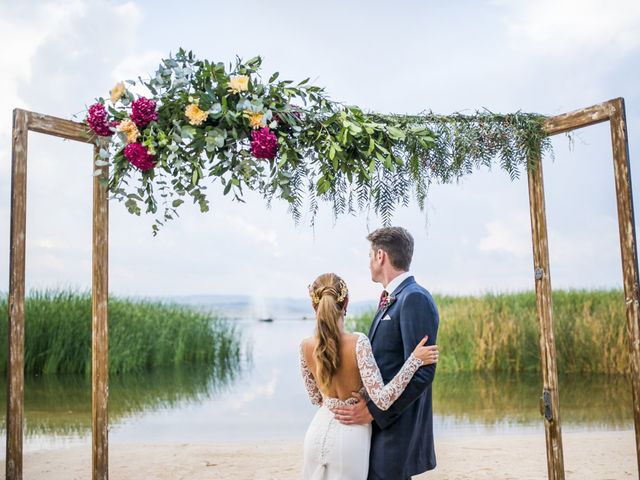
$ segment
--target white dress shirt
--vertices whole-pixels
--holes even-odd
[[[389,284],[385,287],[384,291],[385,289],[391,295],[394,291],[404,280],[413,275],[411,272],[407,271],[402,273],[389,282]]]

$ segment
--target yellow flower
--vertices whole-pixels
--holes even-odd
[[[140,133],[135,123],[130,119],[125,119],[117,125],[117,130],[125,134],[126,136],[126,142],[127,144],[131,143],[135,143],[140,135]]]
[[[115,103],[124,95],[125,91],[125,87],[123,82],[118,82],[113,88],[110,92],[111,98],[111,103]]]
[[[208,112],[200,109],[198,105],[193,103],[186,107],[185,111],[185,115],[189,120],[190,125],[200,125],[206,120],[208,116]]]
[[[229,92],[237,93],[248,90],[249,77],[245,75],[237,75],[239,76],[234,76],[230,78],[229,85]]]
[[[255,129],[260,128],[266,126],[266,123],[264,119],[264,114],[259,112],[255,112],[250,110],[244,110],[244,115],[249,121],[250,126]]]

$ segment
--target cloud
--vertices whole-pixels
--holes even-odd
[[[506,253],[518,257],[527,257],[531,255],[531,239],[530,234],[529,219],[522,216],[516,216],[506,220],[495,220],[485,224],[486,234],[480,241],[477,249],[482,252],[501,253]]]
[[[133,50],[138,50],[136,45],[138,25],[142,18],[138,7],[132,3],[116,5],[96,0],[69,2],[62,8],[56,3],[44,4],[44,13],[55,12],[59,19],[49,29],[45,39],[39,46],[32,57],[31,66],[32,74],[26,82],[22,82],[19,92],[33,107],[51,114],[67,117],[76,114],[83,118],[83,107],[97,96],[106,95],[113,82],[111,73],[116,65]],[[138,54],[145,54],[144,49]]]
[[[640,47],[640,3],[636,0],[546,0],[532,1],[522,0],[496,2],[507,9],[505,19],[508,32],[514,46],[556,58],[570,55],[589,56],[606,52],[607,56],[622,57]]]
[[[278,234],[273,228],[265,229],[248,222],[242,218],[236,217],[227,217],[227,221],[231,227],[242,234],[263,247],[271,247],[267,249],[276,257],[281,256],[280,248],[278,240]]]
[[[44,13],[47,9],[47,5],[39,7],[33,6],[33,20],[29,22],[20,21],[12,11],[10,4],[0,4],[0,43],[5,46],[2,51],[2,61],[0,65],[0,110],[3,114],[0,123],[0,135],[10,134],[12,127],[8,113],[14,108],[30,108],[29,102],[19,94],[19,85],[30,79],[32,72],[32,60],[38,49],[57,27],[60,21],[60,14],[52,14],[48,22],[44,21]]]
[[[162,57],[166,56],[166,52],[161,52],[155,51],[149,51],[143,54],[130,54],[123,58],[113,69],[110,75],[114,83],[126,80],[134,80],[137,82],[138,77],[145,79],[151,76],[156,70]],[[138,91],[139,85],[133,86],[127,85],[127,88],[133,89],[132,91],[137,94],[144,94],[147,92]]]
[[[257,1],[242,19],[245,30],[258,30],[272,15],[292,28],[272,31],[257,53],[253,36],[237,36],[237,24],[220,21],[215,27],[214,38],[235,38],[234,43],[214,42],[209,24],[194,25],[191,11],[144,3],[66,0],[0,3],[0,40],[6,45],[0,70],[0,191],[9,192],[11,107],[19,106],[66,118],[82,111],[96,96],[105,95],[117,80],[152,74],[161,58],[180,45],[196,49],[200,57],[222,62],[259,53],[270,63],[264,72],[280,71],[284,78],[301,79],[311,75],[334,99],[381,111],[416,112],[428,107],[442,113],[484,107],[499,111],[531,110],[560,113],[623,94],[627,97],[632,159],[637,131],[633,120],[638,62],[620,61],[638,51],[638,7],[628,2],[611,4],[611,9],[624,9],[625,15],[604,11],[604,4],[589,0],[576,7],[577,2],[496,2],[465,5],[465,15],[451,7],[428,8],[419,2],[409,3],[394,23],[385,16],[394,8],[372,9],[365,23],[360,13],[367,3],[329,4],[320,17],[307,20],[292,0],[284,15],[276,15]],[[268,296],[306,296],[305,285],[322,271],[336,271],[346,279],[355,299],[376,298],[379,288],[368,278],[366,233],[381,223],[371,213],[333,220],[329,207],[323,203],[314,232],[306,223],[295,227],[284,202],[276,201],[269,210],[260,195],[247,191],[245,204],[232,203],[215,184],[210,186],[211,212],[202,215],[196,206],[184,204],[179,218],[167,224],[157,237],[150,236],[151,216],[131,217],[121,203],[110,203],[110,290],[117,294],[247,293]],[[463,293],[485,288],[531,287],[531,246],[526,181],[512,182],[496,168],[492,173],[479,172],[457,185],[433,186],[428,202],[429,219],[414,206],[399,210],[393,221],[408,228],[417,240],[413,267],[417,278],[436,291]],[[34,133],[29,139],[28,266],[27,288],[34,279],[53,287],[65,282],[90,286],[91,165],[89,147]],[[605,204],[594,190],[603,174],[588,161],[610,155],[610,136],[604,129],[601,136],[584,135],[591,143],[576,163],[586,177],[578,179],[573,170],[545,168],[551,227],[549,240],[555,277],[567,285],[580,284],[593,273],[608,285],[619,285],[618,243],[598,238],[602,222],[593,229],[581,229],[581,224],[590,225],[590,217],[574,222],[569,200],[579,198],[579,208],[606,216],[615,215],[615,205]],[[358,55],[362,38],[371,38],[383,26],[388,29],[384,42],[375,46],[375,57]],[[340,25],[355,26],[321,42],[315,41],[340,8]],[[8,235],[1,237],[0,289],[8,289]],[[232,4],[206,5],[200,16],[223,18],[236,14]],[[9,194],[0,199],[0,215],[9,231]],[[556,165],[569,165],[564,145],[556,150]],[[557,179],[559,193],[554,194],[552,177]],[[557,204],[566,208],[554,217]],[[597,258],[585,263],[585,255]]]

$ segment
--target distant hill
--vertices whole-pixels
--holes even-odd
[[[219,295],[197,294],[195,295],[152,297],[147,297],[149,300],[186,305],[204,311],[216,312],[230,319],[258,319],[262,318],[285,319],[311,319],[315,317],[309,299],[291,298],[274,298],[254,297],[247,295]],[[366,301],[354,302],[349,305],[349,313],[357,314],[375,307],[375,301]]]

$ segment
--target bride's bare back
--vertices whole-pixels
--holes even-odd
[[[341,334],[339,345],[340,366],[332,379],[330,387],[328,391],[320,391],[326,397],[337,398],[344,401],[352,396],[352,392],[358,392],[363,386],[359,369],[357,364],[356,353],[356,344],[358,339],[358,335],[345,332]],[[311,337],[302,341],[302,347],[304,358],[317,383],[316,373],[317,369],[316,360],[313,353],[318,343],[317,338]]]
[[[327,405],[331,408],[345,404],[352,403],[356,399],[349,394],[357,390],[359,394],[363,394],[365,390],[371,400],[382,410],[388,409],[402,393],[415,373],[421,366],[437,362],[437,346],[425,346],[428,336],[422,339],[393,378],[385,385],[373,353],[368,337],[362,333],[357,332],[353,334],[340,333],[338,348],[342,363],[334,376],[330,385],[326,392],[320,391],[313,371],[319,367],[312,355],[318,342],[312,338],[303,340],[300,345],[300,363],[301,371],[309,397],[314,405]],[[308,364],[313,364],[313,370]]]

